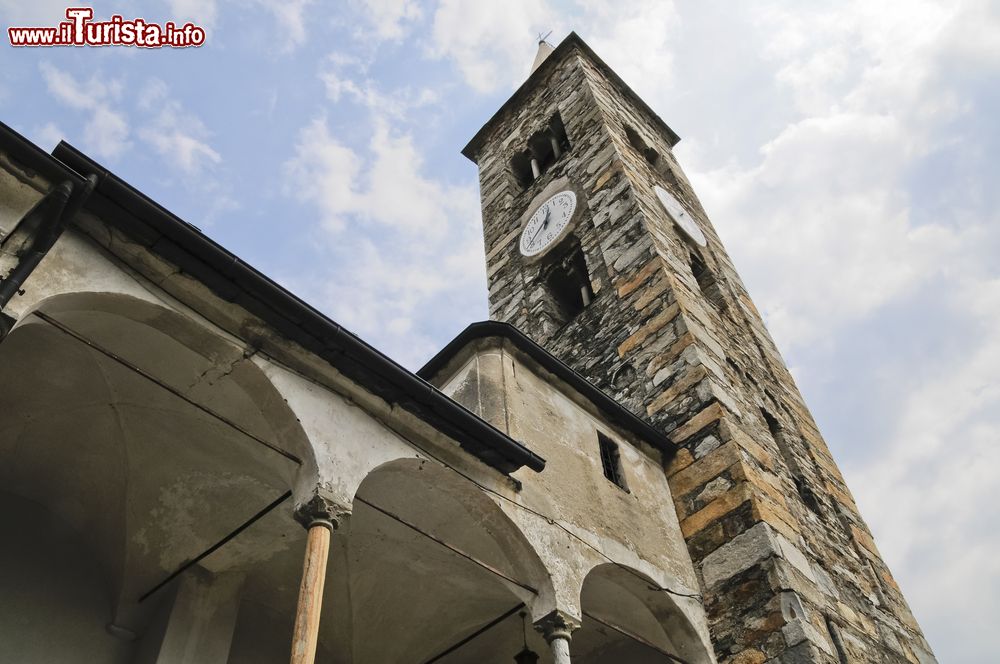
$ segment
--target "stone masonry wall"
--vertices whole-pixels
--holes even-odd
[[[878,550],[831,455],[735,269],[671,151],[666,132],[581,49],[574,47],[544,63],[529,97],[496,123],[477,157],[480,171],[491,317],[511,322],[618,400],[668,433],[682,449],[666,470],[682,530],[699,576],[719,662],[934,662],[933,656]],[[545,262],[524,261],[517,248],[522,216],[539,202],[538,193],[563,177],[578,193],[580,211],[573,234],[584,251],[595,299],[581,314],[563,326],[552,317],[550,299],[540,277]],[[536,182],[523,189],[511,172],[510,157],[558,111],[572,147]],[[701,250],[680,237],[654,196],[654,183],[671,190],[699,221],[709,246]],[[660,156],[653,163],[633,146],[626,133],[626,125]],[[708,267],[699,284],[692,270],[692,252]]]

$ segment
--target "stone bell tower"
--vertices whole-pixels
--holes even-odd
[[[680,450],[665,469],[684,536],[697,572],[719,662],[935,662],[933,655],[856,507],[850,492],[742,282],[671,150],[680,138],[574,33],[554,49],[543,43],[530,76],[462,151],[479,166],[491,317],[514,324],[593,383],[668,434]]]

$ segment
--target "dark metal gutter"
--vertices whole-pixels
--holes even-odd
[[[18,257],[18,262],[5,277],[0,278],[0,310],[2,310],[18,291],[28,277],[41,261],[58,238],[64,227],[61,222],[65,208],[73,192],[73,184],[68,181],[64,181],[52,189],[30,209],[18,223],[17,228],[34,225],[29,246]]]
[[[476,340],[494,338],[507,340],[546,370],[568,385],[592,403],[616,424],[663,451],[669,460],[676,453],[677,447],[665,434],[626,408],[591,383],[585,378],[532,340],[514,326],[501,321],[484,321],[471,324],[420,369],[416,373],[426,380],[430,380],[467,346]]]
[[[89,197],[96,183],[96,178],[92,176],[83,181],[83,185],[75,188],[71,180],[65,180],[50,190],[25,216],[18,224],[17,228],[27,225],[34,225],[30,244],[19,257],[18,263],[4,278],[0,279],[0,311],[6,306],[46,255]]]
[[[41,171],[46,175],[49,182],[56,182],[15,226],[16,232],[22,230],[31,236],[27,246],[18,252],[16,264],[0,281],[0,339],[6,335],[13,320],[2,311],[41,262],[90,195],[96,183],[96,178],[81,179],[76,173],[69,174],[43,160],[34,159],[38,148],[4,125],[0,124],[0,139],[3,143],[7,157],[15,168],[22,169],[25,176],[31,177],[36,172],[29,162],[40,161]]]
[[[462,448],[505,474],[525,466],[537,472],[544,468],[545,460],[480,418],[281,287],[231,253],[65,142],[61,142],[49,156],[0,123],[0,150],[19,149],[18,161],[57,181],[64,178],[83,179],[80,173],[97,175],[97,184],[85,208],[206,286],[221,298],[238,305],[265,321],[281,335],[297,343],[329,363],[344,375],[390,403],[398,405],[458,442]],[[24,142],[33,149],[24,151]]]
[[[679,142],[680,138],[658,114],[609,66],[589,47],[577,33],[571,32],[549,55],[475,135],[460,153],[476,164],[480,149],[495,125],[504,117],[512,112],[513,108],[521,104],[539,82],[545,79],[554,67],[575,48],[584,53],[630,101],[647,114],[652,122],[666,133],[671,148]]]

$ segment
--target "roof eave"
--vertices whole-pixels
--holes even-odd
[[[608,416],[611,421],[662,451],[666,462],[675,455],[678,449],[668,436],[626,408],[535,342],[511,324],[498,321],[483,321],[469,325],[421,368],[415,373],[426,380],[432,379],[466,348],[475,341],[494,337],[507,340],[546,370],[568,385]]]
[[[200,232],[196,227],[180,219],[72,146],[61,141],[51,156],[0,122],[0,149],[15,158],[21,167],[37,172],[50,181],[65,179],[80,183],[91,173],[100,179],[86,207],[129,237],[202,282],[219,298],[236,303],[271,326],[279,335],[297,343],[336,368],[348,378],[388,402],[396,404],[455,441],[468,452],[506,475],[524,466],[538,472],[545,467],[544,459],[486,422],[286,290]]]

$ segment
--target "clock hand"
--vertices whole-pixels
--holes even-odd
[[[549,222],[549,218],[551,213],[551,208],[546,208],[546,213],[542,223],[537,230],[536,230],[528,244],[529,247],[532,246],[539,233],[546,228]]]

